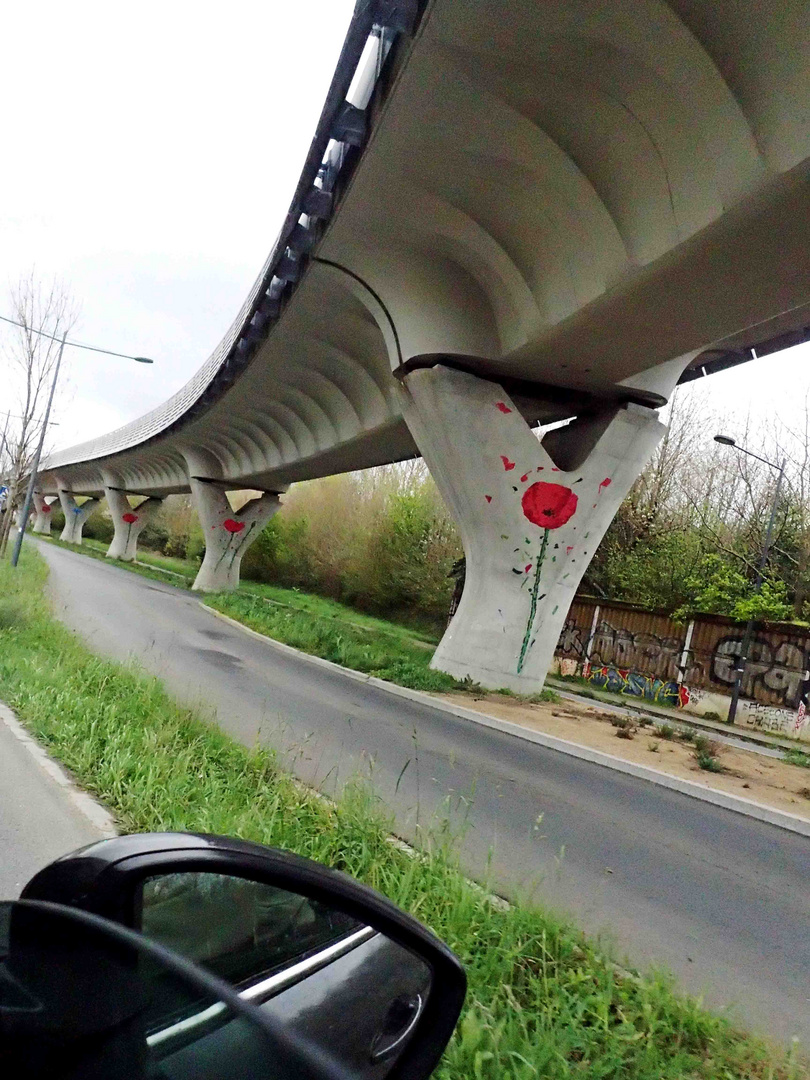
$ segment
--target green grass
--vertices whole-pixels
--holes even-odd
[[[791,749],[784,752],[784,761],[791,764],[810,769],[810,753],[795,749]]]
[[[106,552],[110,544],[90,538],[84,538],[81,547],[65,543],[53,536],[37,536],[38,540],[93,558],[107,561],[110,564],[151,579],[160,581],[181,588],[190,588],[198,568],[185,561],[142,550],[138,552],[138,563],[125,563],[115,560],[106,560]]]
[[[366,786],[354,786],[334,806],[312,795],[283,772],[269,749],[246,749],[171,700],[158,681],[128,667],[96,657],[49,615],[42,599],[47,570],[35,552],[27,549],[17,572],[0,563],[0,677],[3,696],[27,726],[114,813],[123,830],[200,830],[240,836],[298,852],[345,870],[383,892],[433,928],[459,955],[469,975],[469,993],[461,1023],[435,1075],[442,1080],[561,1080],[572,1077],[632,1080],[675,1080],[679,1078],[783,1080],[808,1076],[802,1064],[767,1048],[678,994],[664,977],[639,978],[623,975],[584,935],[537,908],[517,905],[502,911],[463,878],[449,834],[425,835],[422,858],[410,858],[388,841],[391,820]]]
[[[435,692],[461,690],[472,686],[439,671],[432,671],[429,666],[433,649],[425,649],[422,642],[412,640],[405,634],[381,634],[376,630],[333,615],[318,613],[314,606],[302,611],[286,605],[266,603],[265,597],[241,590],[237,593],[208,595],[205,602],[224,614],[259,632],[303,651],[326,659],[351,669],[382,678],[413,689]]]

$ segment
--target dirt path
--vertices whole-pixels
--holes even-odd
[[[718,758],[725,771],[718,774],[701,769],[695,759],[693,746],[676,738],[667,739],[658,734],[664,723],[639,727],[640,720],[632,719],[631,738],[620,737],[620,729],[615,728],[616,715],[593,705],[566,700],[556,704],[529,704],[493,694],[473,698],[468,694],[440,694],[435,696],[481,713],[582,745],[634,763],[644,765],[716,790],[740,796],[810,820],[810,770],[744,750],[715,743]]]

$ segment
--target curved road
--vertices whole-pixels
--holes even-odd
[[[354,775],[372,773],[375,788],[396,813],[402,836],[450,811],[457,824],[466,817],[465,864],[473,874],[484,874],[488,861],[493,880],[509,896],[532,892],[545,903],[568,913],[591,932],[607,930],[619,953],[641,968],[661,966],[673,971],[681,986],[763,1034],[785,1041],[796,1034],[810,1048],[810,840],[653,785],[392,696],[280,651],[222,622],[201,608],[194,596],[77,554],[40,543],[51,570],[51,587],[57,615],[83,636],[95,651],[121,658],[133,655],[183,703],[198,703],[230,733],[250,746],[259,739],[280,749],[298,776],[330,792]]]

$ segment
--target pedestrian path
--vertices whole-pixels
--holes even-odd
[[[61,767],[51,760],[27,733],[10,710],[0,703],[0,900],[16,898],[31,876],[52,860],[77,848],[114,833],[113,822],[105,810],[77,788]]]

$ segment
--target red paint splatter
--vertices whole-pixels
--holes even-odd
[[[510,460],[506,455],[500,455],[505,471],[512,471],[515,467],[515,462]]]
[[[560,471],[559,468],[553,466],[551,471],[558,472]]]
[[[134,523],[138,520],[138,516],[132,512],[128,512],[122,515],[122,519],[125,523],[130,524]]]
[[[238,521],[229,518],[223,522],[223,526],[229,533],[234,534],[238,533],[244,530],[246,524],[242,521]]]
[[[490,495],[485,495],[485,498],[488,503],[491,503],[492,499],[492,496]]]
[[[567,546],[566,549],[566,555],[569,555],[573,549],[573,546]]]
[[[528,473],[525,474],[520,477],[521,482],[525,483],[527,481],[528,477]]]
[[[51,512],[51,506],[47,504],[43,504],[42,509],[41,507],[41,512],[47,514]]]
[[[503,402],[501,401],[496,403],[496,406],[502,413],[507,414],[511,413],[513,411]]]
[[[537,471],[543,471],[544,469],[544,467],[540,466],[541,467],[537,467]]]
[[[524,492],[522,499],[522,510],[528,520],[542,528],[550,529],[559,527],[565,524],[575,512],[578,500],[576,494],[568,488],[561,485],[548,483],[540,481],[533,484]]]
[[[524,573],[529,573],[532,568],[532,564],[527,564],[524,569]]]
[[[611,478],[607,477],[600,483],[599,488],[600,493],[603,488],[607,488],[612,482]]]
[[[678,693],[680,706],[683,707],[689,704],[690,698],[690,693],[688,688],[682,685],[680,685]]]

